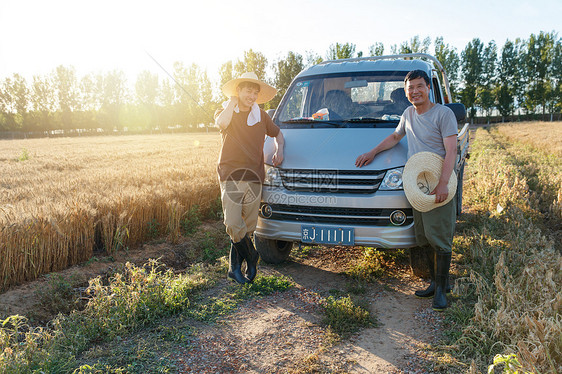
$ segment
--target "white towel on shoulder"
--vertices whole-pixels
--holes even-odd
[[[259,107],[257,103],[253,103],[250,112],[248,116],[247,123],[248,126],[253,126],[259,122],[261,121],[261,112]],[[226,109],[230,101],[229,99],[222,104],[223,109]],[[239,113],[240,110],[237,104],[234,109],[235,113]]]

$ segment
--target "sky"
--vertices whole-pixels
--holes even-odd
[[[370,45],[381,41],[385,46],[385,52],[390,54],[390,46],[409,40],[417,34],[420,38],[441,36],[460,53],[469,41],[478,36],[485,44],[494,39],[501,48],[507,39],[526,38],[541,31],[562,31],[562,0],[461,0],[410,1],[406,0],[312,0],[246,1],[202,0],[198,1],[62,0],[0,0],[0,80],[17,72],[29,79],[34,75],[48,75],[57,65],[74,66],[79,76],[119,69],[132,81],[142,69],[163,75],[159,66],[148,56],[147,52],[171,73],[175,60],[187,64],[196,63],[207,71],[211,79],[217,79],[219,66],[228,61],[241,59],[245,50],[251,49],[263,53],[271,63],[285,57],[290,50],[304,55],[310,50],[324,57],[332,43],[355,43],[357,51],[367,52]]]

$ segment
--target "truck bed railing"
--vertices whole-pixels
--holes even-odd
[[[457,136],[457,172],[461,165],[465,159],[468,152],[469,142],[469,125],[470,124],[466,123],[461,130]]]

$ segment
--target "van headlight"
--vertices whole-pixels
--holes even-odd
[[[399,190],[403,189],[402,182],[403,167],[399,167],[401,168],[391,169],[387,171],[383,180],[378,190]]]
[[[282,181],[280,172],[278,168],[265,164],[265,174],[264,185],[269,186],[278,187],[282,186]]]

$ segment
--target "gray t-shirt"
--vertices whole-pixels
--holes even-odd
[[[397,127],[395,132],[401,135],[406,135],[408,144],[408,158],[417,153],[427,151],[435,153],[444,158],[446,154],[443,142],[444,138],[458,134],[458,129],[456,117],[451,109],[441,104],[435,104],[430,110],[420,115],[415,110],[414,106],[410,106],[405,110]]]

